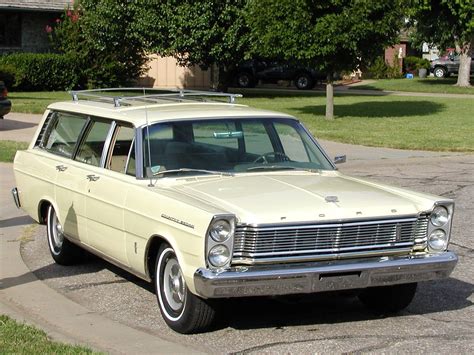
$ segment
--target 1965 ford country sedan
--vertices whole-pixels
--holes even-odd
[[[47,238],[52,257],[58,264],[68,265],[81,261],[85,249],[154,284],[160,310],[165,321],[174,330],[183,333],[205,331],[216,317],[216,303],[230,297],[285,295],[340,290],[358,290],[359,299],[368,307],[385,312],[396,312],[408,306],[415,294],[417,282],[449,277],[458,259],[448,248],[454,207],[452,200],[371,182],[341,174],[315,140],[297,119],[286,114],[259,110],[234,103],[238,95],[186,91],[155,92],[143,95],[131,90],[125,94],[117,89],[74,92],[71,102],[59,102],[49,106],[29,148],[16,154],[14,165],[17,187],[12,190],[15,202],[37,221],[47,225]]]

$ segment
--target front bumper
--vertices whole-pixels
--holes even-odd
[[[438,254],[432,254],[424,253],[416,255],[412,255],[319,262],[286,265],[282,264],[270,266],[236,267],[220,272],[199,268],[194,275],[194,283],[197,294],[205,298],[220,298],[279,295],[309,293],[352,289],[408,283],[446,278],[451,274],[458,260],[457,255],[450,251]]]

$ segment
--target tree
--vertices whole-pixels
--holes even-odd
[[[137,3],[124,0],[111,1],[107,0],[77,0],[73,6],[66,9],[61,19],[57,19],[53,27],[47,27],[54,47],[60,52],[70,55],[76,58],[81,75],[83,85],[90,87],[119,86],[131,82],[144,72],[147,58],[141,38],[136,35],[132,26],[137,20],[137,9],[140,8]]]
[[[474,52],[474,4],[473,0],[413,0],[410,18],[415,30],[414,35],[416,41],[420,43],[426,41],[442,49],[448,48],[454,46],[460,57],[460,64],[456,86],[470,86],[470,70],[471,58]]]
[[[403,23],[403,15],[402,0],[385,1],[371,0],[249,0],[247,17],[251,33],[252,52],[263,56],[276,57],[287,60],[303,61],[327,73],[326,98],[326,118],[333,119],[333,81],[334,73],[356,69],[363,63],[382,53],[383,48],[395,43]]]
[[[244,21],[243,13],[245,6],[246,0],[223,1],[217,0],[194,1],[190,0],[170,0],[166,1],[156,0],[141,0],[141,8],[135,28],[136,32],[141,36],[143,42],[148,50],[163,55],[171,55],[177,58],[179,64],[185,66],[198,65],[204,69],[217,65],[219,74],[218,79],[220,89],[226,89],[229,80],[228,75],[238,62],[243,60],[249,47],[248,36],[249,31]]]

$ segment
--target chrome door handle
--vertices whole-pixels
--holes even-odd
[[[94,175],[90,174],[92,175],[87,175],[87,179],[90,181],[96,181],[101,177]]]
[[[67,170],[67,167],[63,165],[57,165],[56,168],[56,170],[60,172],[65,172],[63,171]]]

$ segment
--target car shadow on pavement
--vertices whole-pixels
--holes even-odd
[[[288,297],[272,298],[264,297],[256,298],[234,299],[228,300],[223,310],[224,314],[220,327],[229,327],[240,330],[262,328],[273,328],[277,329],[288,326],[331,324],[378,319],[389,317],[401,317],[412,314],[422,315],[463,309],[474,305],[468,298],[474,293],[474,285],[452,278],[433,282],[420,283],[414,301],[406,310],[396,314],[377,314],[365,308],[359,301],[354,293],[342,292],[323,293],[312,295],[300,295]]]
[[[4,219],[5,220],[0,220],[0,228],[4,228],[18,226],[23,226],[29,225],[36,222],[29,216],[25,215],[21,216],[20,216]]]
[[[32,127],[37,126],[37,123],[27,122],[9,119],[8,120],[8,116],[4,116],[6,117],[0,121],[0,131],[18,130]]]
[[[421,116],[431,115],[445,110],[446,105],[430,101],[418,100],[420,101],[364,101],[351,104],[337,104],[335,110],[336,117],[360,117],[379,118],[398,117]],[[291,109],[301,114],[310,114],[320,116],[325,116],[325,105],[315,105],[313,106],[295,107]]]

